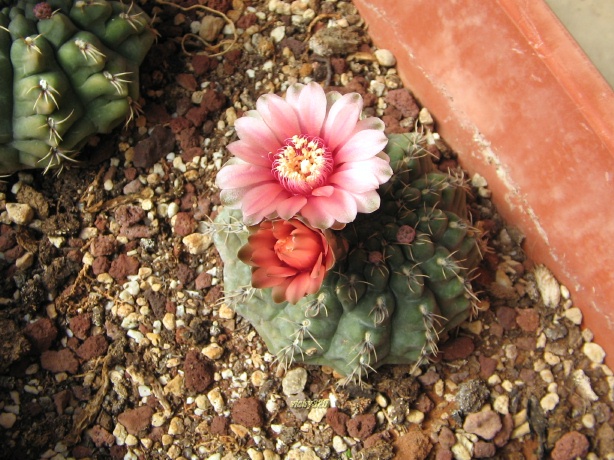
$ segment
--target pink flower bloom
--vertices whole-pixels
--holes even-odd
[[[311,228],[297,219],[285,220],[269,220],[262,222],[248,238],[248,243],[239,249],[238,258],[252,267],[252,286],[258,288],[272,288],[272,297],[275,302],[287,301],[294,304],[306,295],[316,293],[319,289],[326,273],[335,264],[335,251],[339,250],[330,231],[328,232],[329,240],[323,231]]]
[[[342,95],[336,92],[326,93],[316,82],[307,85],[295,84],[289,88],[285,99],[273,94],[262,95],[257,102],[257,110],[249,111],[234,124],[240,140],[228,144],[228,149],[235,157],[226,163],[217,176],[217,184],[220,188],[222,203],[230,207],[242,210],[245,223],[252,226],[267,218],[280,218],[286,220],[299,215],[313,227],[323,229],[342,226],[354,220],[358,212],[369,213],[379,208],[380,199],[376,189],[392,176],[388,157],[382,150],[387,142],[382,121],[375,117],[359,120],[363,104],[361,96],[356,93]]]

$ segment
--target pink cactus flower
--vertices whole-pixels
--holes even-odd
[[[273,94],[262,95],[257,101],[256,110],[249,111],[234,124],[240,140],[228,144],[228,149],[234,156],[217,174],[217,184],[221,190],[222,203],[235,209],[241,208],[246,225],[254,225],[267,218],[279,218],[287,220],[299,215],[312,227],[321,229],[339,228],[355,219],[358,212],[370,213],[379,208],[380,199],[376,189],[392,176],[388,155],[382,152],[387,142],[382,121],[374,117],[359,120],[363,105],[362,97],[356,93],[342,95],[337,92],[326,93],[316,82],[306,85],[296,84],[288,88],[285,99]]]
[[[256,288],[272,288],[272,297],[275,302],[287,301],[294,304],[304,296],[315,293],[319,290],[327,271],[333,267],[336,257],[335,253],[343,250],[342,246],[337,244],[334,236],[331,231],[323,231],[311,228],[297,219],[285,220],[266,220],[253,229],[247,243],[239,251],[238,256],[240,260],[252,267],[252,286]]]

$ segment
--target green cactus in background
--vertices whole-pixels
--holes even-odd
[[[51,0],[47,3],[36,3],[30,0],[23,0],[0,10],[0,104],[3,109],[0,113],[0,173],[7,173],[26,168],[51,168],[62,167],[66,161],[71,161],[90,136],[96,133],[107,133],[124,121],[131,118],[138,107],[139,87],[139,67],[155,38],[146,14],[134,4],[126,5],[118,1],[96,0]]]
[[[362,381],[367,374],[381,365],[419,363],[436,353],[439,336],[457,326],[470,315],[475,298],[470,285],[470,275],[481,259],[476,232],[467,222],[466,191],[463,179],[436,171],[424,147],[424,137],[417,133],[390,135],[386,152],[390,157],[394,175],[380,190],[381,208],[373,214],[362,214],[339,233],[349,244],[346,258],[339,261],[327,275],[318,293],[304,297],[297,304],[273,303],[270,290],[251,288],[251,268],[237,258],[238,249],[247,241],[248,232],[242,223],[240,211],[222,210],[211,228],[216,246],[224,263],[225,301],[253,325],[284,367],[295,361],[330,366],[350,380]]]

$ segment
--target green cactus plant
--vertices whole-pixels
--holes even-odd
[[[5,6],[0,11],[0,103],[4,109],[0,114],[0,173],[4,174],[27,168],[60,168],[68,161],[72,161],[89,137],[96,133],[107,133],[124,121],[134,116],[139,95],[139,67],[155,38],[146,14],[134,4],[126,5],[118,1],[96,0],[51,0],[47,3],[38,3],[28,0],[22,0],[11,6]]]
[[[417,133],[390,135],[386,151],[390,158],[394,174],[389,182],[380,187],[381,207],[374,214],[362,214],[339,233],[348,243],[347,257],[339,261],[327,275],[318,293],[306,296],[296,304],[272,302],[270,289],[251,288],[251,269],[237,258],[238,249],[247,241],[248,232],[242,223],[240,211],[223,209],[211,227],[215,244],[224,263],[225,301],[253,325],[282,365],[287,367],[294,361],[330,366],[350,380],[362,381],[367,374],[382,365],[419,363],[436,353],[439,335],[457,326],[470,315],[475,298],[470,285],[470,275],[481,259],[477,231],[468,224],[465,185],[462,179],[436,171],[424,147],[425,138]]]

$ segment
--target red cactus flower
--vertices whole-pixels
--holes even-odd
[[[256,227],[248,238],[248,243],[241,248],[238,254],[239,259],[252,267],[252,285],[257,288],[272,288],[272,299],[278,303],[285,301],[294,304],[306,295],[315,293],[319,290],[327,271],[334,266],[336,255],[342,248],[337,244],[332,232],[324,232],[310,227],[297,219],[264,221]]]

